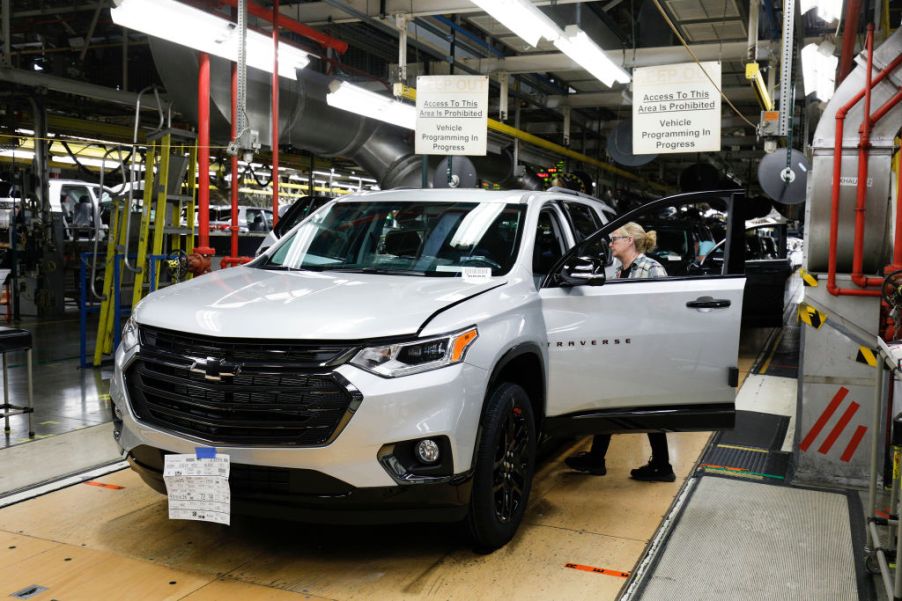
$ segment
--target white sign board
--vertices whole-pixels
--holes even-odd
[[[633,155],[714,151],[721,150],[721,97],[718,89],[721,85],[721,63],[714,61],[700,63],[686,63],[638,68],[633,69]],[[711,77],[709,81],[702,69]]]
[[[212,458],[200,458],[190,454],[171,454],[165,456],[164,477],[169,503],[169,518],[206,521],[230,525],[230,489],[228,481],[230,470],[230,461],[228,455],[219,454]]]
[[[461,155],[486,156],[488,97],[489,84],[487,76],[451,76],[421,76],[417,78],[415,153],[422,155]]]

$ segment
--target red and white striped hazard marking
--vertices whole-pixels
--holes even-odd
[[[818,438],[833,416],[843,403],[850,390],[841,386],[806,435],[800,445],[801,452],[807,452],[809,448]],[[832,448],[857,413],[860,406],[857,402],[851,401],[825,438],[817,449],[819,454],[827,454]],[[840,457],[841,462],[849,462],[855,453],[868,428],[862,425],[858,425]]]

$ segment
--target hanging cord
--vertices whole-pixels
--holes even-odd
[[[717,84],[713,80],[704,68],[701,66],[700,61],[678,30],[669,17],[658,0],[652,0],[657,9],[673,32],[690,55],[699,66],[706,77],[708,79],[725,101],[740,118],[751,127],[756,128],[757,126],[742,114],[730,100]]]

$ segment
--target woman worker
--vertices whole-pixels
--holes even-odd
[[[662,265],[644,254],[655,248],[656,234],[653,230],[646,232],[638,223],[628,222],[611,234],[610,245],[612,254],[622,263],[616,277],[621,278],[640,278],[667,277],[666,271]],[[647,465],[631,470],[631,477],[638,480],[672,482],[676,478],[669,461],[666,433],[648,433],[652,454]],[[611,434],[594,435],[591,451],[578,453],[565,459],[565,463],[572,469],[596,475],[606,475],[605,456],[611,440]]]

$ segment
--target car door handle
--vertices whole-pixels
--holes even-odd
[[[706,309],[725,308],[731,306],[731,301],[727,299],[718,299],[708,296],[702,296],[692,301],[688,301],[685,305],[689,308],[700,309]]]

